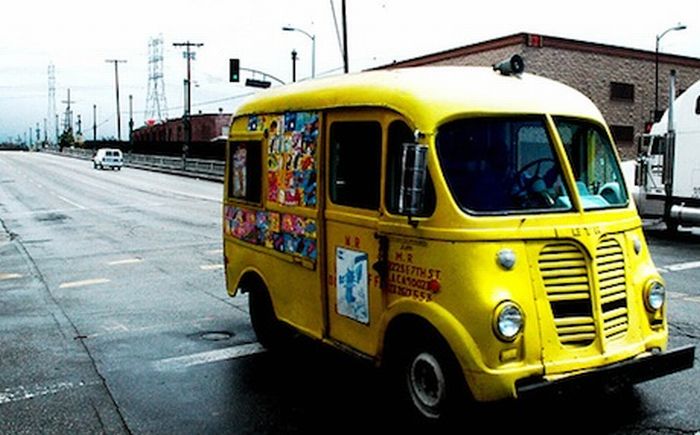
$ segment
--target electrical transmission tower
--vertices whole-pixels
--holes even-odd
[[[163,120],[167,118],[167,107],[164,82],[163,77],[163,38],[161,34],[156,38],[151,38],[149,42],[149,78],[145,116],[146,122],[150,119],[158,121]]]
[[[49,64],[48,69],[48,99],[47,120],[48,124],[45,130],[54,132],[52,131],[56,130],[57,132],[58,127],[55,123],[56,115],[57,117],[56,106],[56,86],[55,67],[53,64]],[[48,142],[53,142],[52,140],[48,140]],[[57,136],[55,140],[58,140]]]

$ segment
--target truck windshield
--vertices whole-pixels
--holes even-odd
[[[609,208],[624,206],[628,203],[628,198],[623,177],[608,136],[602,128],[589,122],[565,118],[554,118],[556,127],[565,149],[575,177],[577,190],[584,208],[588,210],[592,209]]]
[[[471,213],[504,214],[534,211],[559,211],[571,209],[570,196],[562,179],[562,172],[547,130],[544,117],[496,117],[462,119],[448,123],[439,128],[436,140],[438,157],[447,183],[453,196],[461,208]]]

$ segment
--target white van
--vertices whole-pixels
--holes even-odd
[[[93,167],[96,168],[103,169],[107,168],[120,170],[123,165],[123,158],[121,150],[117,149],[101,148],[103,149],[99,149],[93,158]]]

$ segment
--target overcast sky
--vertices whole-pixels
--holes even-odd
[[[130,0],[106,1],[94,0],[4,0],[0,30],[0,141],[25,135],[39,123],[42,128],[48,113],[48,64],[56,65],[56,111],[62,116],[69,87],[75,114],[81,114],[86,137],[92,138],[93,104],[97,105],[98,137],[116,137],[116,108],[113,64],[106,63],[105,59],[127,59],[119,68],[123,140],[128,130],[128,95],[133,95],[134,120],[137,127],[144,124],[148,81],[148,40],[161,34],[164,39],[164,78],[169,117],[181,117],[183,110],[183,80],[187,71],[181,48],[171,46],[177,41],[203,43],[192,66],[193,82],[192,96],[193,112],[232,112],[241,101],[256,90],[228,82],[228,58],[240,58],[242,67],[262,70],[285,81],[291,81],[291,50],[298,51],[297,76],[302,79],[311,75],[311,39],[298,32],[282,32],[281,27],[291,25],[316,35],[316,75],[341,73],[342,61],[330,0],[172,0],[166,1]],[[581,1],[517,0],[480,1],[416,0],[347,0],[350,71],[354,71],[520,32],[529,32],[654,51],[655,36],[681,21],[688,29],[667,34],[661,41],[661,51],[700,59],[700,4],[699,0],[635,1],[594,0]],[[334,0],[335,10],[340,20],[341,0]],[[251,75],[243,73],[243,80]]]

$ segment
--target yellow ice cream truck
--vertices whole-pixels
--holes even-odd
[[[599,111],[587,97],[563,84],[522,72],[522,60],[516,57],[490,68],[464,67],[427,67],[365,72],[299,83],[262,92],[238,109],[230,127],[223,204],[224,251],[228,294],[248,293],[251,322],[261,344],[275,347],[290,329],[371,360],[392,372],[410,409],[424,419],[440,419],[465,397],[479,402],[522,397],[544,391],[566,389],[582,382],[638,382],[693,367],[694,346],[667,351],[665,284],[651,260],[637,212],[626,188],[609,131]]]

